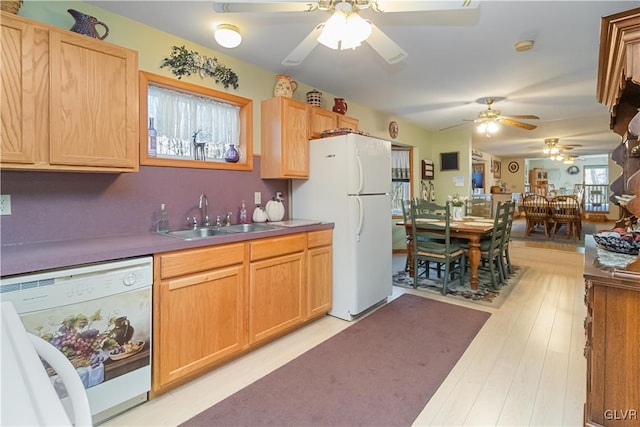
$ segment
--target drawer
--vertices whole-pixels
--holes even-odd
[[[306,248],[306,234],[297,234],[280,237],[269,238],[253,241],[249,243],[250,247],[250,261],[252,261],[279,256],[292,253],[304,251]]]
[[[157,255],[160,267],[160,278],[164,279],[197,272],[210,270],[226,266],[242,263],[244,263],[245,243],[238,243],[233,244],[207,247]]]
[[[332,230],[322,230],[320,231],[314,231],[308,233],[308,240],[307,247],[312,248],[321,246],[332,245]]]

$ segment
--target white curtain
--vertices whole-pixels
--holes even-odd
[[[210,99],[156,86],[150,85],[148,89],[148,118],[154,118],[154,123],[157,133],[157,155],[160,157],[195,158],[194,135],[197,143],[204,144],[204,151],[206,160],[216,160],[223,159],[224,153],[231,143],[239,149],[240,129],[239,107]]]
[[[410,178],[410,158],[409,151],[405,150],[393,150],[391,159],[392,163],[392,181],[404,181],[408,182]]]

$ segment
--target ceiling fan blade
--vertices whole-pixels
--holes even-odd
[[[513,120],[502,117],[498,121],[501,123],[506,125],[518,127],[527,130],[532,130],[537,128],[537,126],[526,123]]]
[[[395,64],[407,58],[408,54],[399,46],[385,34],[374,24],[370,22],[372,32],[368,39],[366,40],[372,48],[390,64]]]
[[[406,0],[378,0],[376,4],[376,9],[381,12],[406,12],[427,11],[446,10],[469,9],[474,9],[478,7],[478,1],[465,0],[445,1]]]
[[[501,116],[505,118],[518,119],[530,119],[532,120],[537,119],[541,119],[537,116],[533,115],[503,115]]]
[[[225,1],[214,1],[213,6],[214,11],[218,13],[254,13],[277,12],[311,12],[317,10],[318,6],[317,2],[311,1],[289,0],[270,1],[250,0],[227,0]]]
[[[301,64],[308,55],[315,47],[317,44],[317,40],[325,24],[321,23],[316,26],[302,41],[282,62],[282,65],[293,66]]]

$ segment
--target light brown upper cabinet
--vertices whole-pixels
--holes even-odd
[[[358,130],[359,123],[358,119],[340,114],[318,107],[310,107],[310,139],[321,138],[321,133],[327,130],[339,128],[350,128],[353,130]]]
[[[2,127],[1,156],[3,169],[108,172],[136,172],[138,168],[138,56],[136,51],[113,45],[106,42],[4,12],[1,16],[1,44],[0,90],[3,95],[0,101],[0,111]]]
[[[307,179],[309,174],[309,110],[310,106],[306,103],[285,97],[274,97],[261,102],[261,178],[288,178]]]
[[[206,87],[151,73],[139,71],[140,93],[139,143],[140,163],[146,165],[212,169],[245,170],[253,170],[253,124],[252,100]],[[154,127],[157,132],[155,158],[149,149],[149,118],[154,118]],[[239,152],[240,159],[236,162],[226,162],[223,155],[232,143]]]

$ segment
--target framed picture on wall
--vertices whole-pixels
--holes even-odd
[[[449,152],[447,153],[440,153],[440,171],[459,171],[459,152]]]
[[[496,179],[500,179],[501,177],[501,163],[500,161],[492,160],[493,165],[492,163],[493,177]]]

